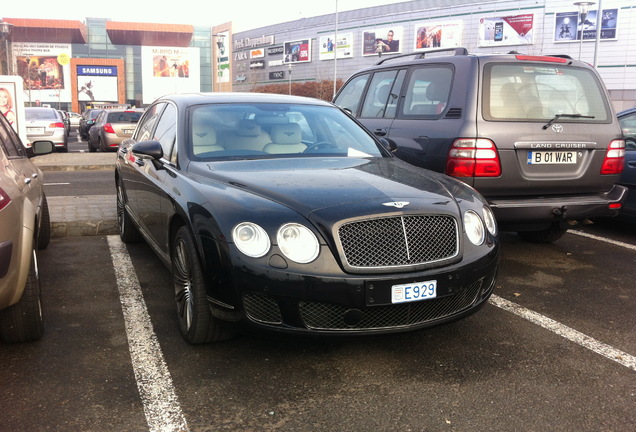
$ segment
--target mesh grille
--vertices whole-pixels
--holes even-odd
[[[282,318],[279,307],[276,301],[270,298],[258,295],[250,294],[248,293],[243,296],[243,301],[245,310],[248,317],[254,321],[270,324],[282,324]]]
[[[361,268],[417,265],[452,257],[457,254],[457,229],[455,219],[448,216],[397,216],[393,217],[352,222],[344,225],[338,230],[339,240],[348,265]]]
[[[457,294],[418,302],[367,308],[362,310],[362,319],[356,325],[349,325],[344,322],[344,315],[348,308],[343,306],[325,303],[313,302],[300,302],[300,310],[303,321],[308,328],[318,330],[326,330],[379,329],[399,327],[421,324],[451,316],[464,310],[477,301],[483,282],[483,278],[473,284],[467,289]]]

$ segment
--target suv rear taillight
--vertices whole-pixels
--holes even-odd
[[[0,210],[4,209],[10,202],[11,200],[10,198],[2,188],[0,186]]]
[[[621,139],[622,140],[613,140],[608,147],[601,169],[601,174],[605,175],[618,174],[622,173],[624,167],[625,145],[625,141]]]
[[[49,126],[49,128],[65,128],[65,126],[63,122],[54,122],[56,123],[51,123]]]
[[[115,134],[115,132],[111,124],[109,123],[107,123],[103,125],[103,130],[107,133]]]
[[[485,139],[475,139],[461,138],[454,141],[449,152],[447,162],[445,173],[450,176],[457,177],[497,177],[501,175],[501,165],[496,146],[491,140]]]

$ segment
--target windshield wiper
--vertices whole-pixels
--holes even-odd
[[[554,122],[563,117],[572,118],[581,118],[592,119],[596,117],[594,116],[588,116],[576,113],[577,114],[556,114],[549,122],[545,124],[542,128],[544,130],[551,126]]]

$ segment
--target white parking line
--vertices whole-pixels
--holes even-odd
[[[489,301],[492,304],[502,309],[513,313],[529,321],[553,332],[573,342],[635,371],[636,371],[636,357],[608,345],[560,323],[552,319],[495,295],[492,295]]]
[[[166,364],[151,322],[136,274],[126,248],[117,235],[111,235],[107,237],[117,281],[134,372],[148,425],[151,431],[174,432],[184,432],[189,430],[176,395],[171,376]]]
[[[601,241],[622,247],[633,250],[636,250],[636,246],[631,244],[614,240],[609,239],[591,234],[579,231],[573,230],[568,230],[568,233],[597,240]]]

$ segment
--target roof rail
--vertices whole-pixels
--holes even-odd
[[[414,52],[410,53],[400,54],[393,56],[387,57],[383,59],[376,63],[376,65],[380,65],[387,61],[397,60],[406,57],[412,57],[415,59],[423,59],[428,55],[440,53],[445,52],[453,52],[452,56],[453,55],[457,56],[462,55],[468,55],[468,49],[461,47],[459,48],[447,48],[428,51],[420,52]]]

